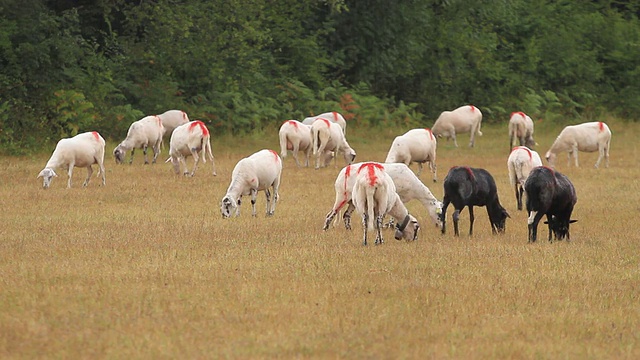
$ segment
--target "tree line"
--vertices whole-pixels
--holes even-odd
[[[399,1],[375,0],[26,0],[0,0],[0,152],[24,153],[81,131],[97,130],[108,138],[121,138],[132,121],[170,109],[184,109],[192,119],[202,119],[215,133],[244,134],[326,111],[339,110],[358,126],[430,125],[440,112],[468,103],[480,106],[488,122],[506,121],[511,111],[524,111],[534,117],[556,122],[595,118],[606,114],[637,121],[640,108],[640,4],[631,0],[558,1],[538,0],[425,0]]]

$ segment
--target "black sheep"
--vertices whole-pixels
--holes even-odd
[[[571,214],[577,201],[576,191],[570,180],[564,175],[546,166],[540,166],[532,169],[525,183],[525,191],[527,196],[526,207],[529,215],[528,220],[528,242],[535,242],[537,238],[537,227],[542,216],[546,215],[547,219],[546,223],[549,227],[549,233],[548,238],[550,242],[552,231],[555,239],[560,240],[565,238],[570,239],[569,228],[569,224],[577,221],[571,219]]]
[[[468,206],[470,218],[470,224],[469,235],[472,235],[474,219],[473,206],[486,206],[493,233],[500,232],[504,232],[506,219],[509,215],[499,202],[496,185],[494,179],[488,171],[482,169],[459,166],[450,169],[443,183],[444,189],[443,207],[441,215],[441,220],[443,224],[442,233],[445,234],[445,222],[446,212],[449,202],[453,204],[455,211],[452,216],[454,224],[454,231],[456,236],[459,236],[458,221],[460,211],[466,206]]]

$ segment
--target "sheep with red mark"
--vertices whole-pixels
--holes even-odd
[[[228,218],[234,213],[239,216],[242,195],[251,195],[252,212],[252,216],[256,216],[256,200],[258,191],[264,191],[266,196],[266,215],[271,216],[274,214],[277,202],[279,198],[279,188],[281,180],[282,166],[282,161],[276,151],[266,149],[257,152],[248,157],[241,159],[234,168],[232,174],[231,182],[226,193],[221,202],[221,211],[223,218]]]
[[[442,232],[444,235],[446,231],[446,211],[450,203],[454,206],[455,210],[452,216],[454,224],[454,232],[455,236],[459,236],[459,230],[458,225],[460,212],[464,209],[465,205],[469,209],[470,221],[469,236],[473,234],[474,215],[473,206],[486,206],[493,234],[498,233],[505,232],[505,225],[507,217],[510,217],[506,210],[500,204],[494,179],[490,173],[484,169],[476,168],[472,168],[465,166],[456,166],[451,168],[444,180],[443,187],[444,185],[443,209],[441,215],[441,219],[443,223]]]
[[[169,157],[166,162],[171,161],[176,174],[180,173],[181,163],[184,168],[184,175],[194,176],[198,167],[200,159],[206,163],[206,156],[208,155],[212,163],[213,171],[213,175],[217,176],[214,157],[212,153],[210,141],[210,133],[205,124],[201,121],[192,121],[176,127],[171,136],[170,143]],[[194,165],[192,170],[189,174],[186,158],[193,155],[194,161]],[[198,152],[201,152],[199,156]]]
[[[518,140],[518,145],[533,148],[536,144],[533,138],[534,128],[533,120],[523,112],[513,112],[510,117],[508,128],[509,138],[510,139],[509,148],[516,146],[515,141]]]
[[[320,119],[311,125],[312,133],[312,141],[313,153],[316,158],[316,163],[315,167],[317,170],[320,166],[320,159],[326,157],[326,151],[334,151],[336,158],[338,153],[343,153],[346,164],[351,164],[355,158],[356,152],[349,145],[339,125],[328,120],[324,119]]]
[[[54,169],[61,168],[68,170],[68,179],[67,188],[71,188],[72,182],[72,175],[74,167],[87,167],[87,177],[82,186],[86,187],[90,181],[93,172],[92,165],[97,163],[98,167],[98,175],[102,175],[102,186],[106,185],[104,162],[105,141],[98,132],[94,131],[79,134],[71,138],[66,138],[59,140],[53,152],[44,169],[39,173],[38,178],[43,176],[43,189],[49,188],[53,177],[58,177]]]
[[[553,232],[554,239],[559,240],[565,239],[570,240],[569,226],[578,220],[571,220],[571,215],[577,200],[575,188],[569,179],[564,175],[548,167],[542,166],[533,169],[530,174],[525,183],[525,191],[527,196],[526,207],[529,215],[528,220],[528,242],[535,242],[537,239],[537,226],[542,217],[546,215],[549,230],[548,241],[552,241],[551,236]]]
[[[368,230],[376,230],[375,244],[383,244],[383,239],[381,231],[383,218],[387,213],[397,221],[395,239],[399,240],[403,238],[408,241],[417,240],[419,225],[416,219],[410,214],[396,192],[396,188],[393,181],[380,163],[369,162],[361,165],[356,172],[355,181],[352,192],[352,201],[357,211],[362,214],[363,222],[363,244],[367,245]]]
[[[408,131],[404,134],[396,137],[393,141],[384,163],[403,163],[408,166],[413,162],[418,163],[418,170],[417,175],[419,176],[422,170],[424,163],[428,163],[433,175],[433,181],[437,182],[436,152],[437,142],[435,137],[429,128],[424,129],[413,129]]]
[[[475,135],[482,136],[481,128],[482,116],[480,109],[472,105],[464,105],[452,111],[446,111],[442,112],[434,124],[431,129],[434,135],[438,137],[444,137],[448,140],[453,139],[455,147],[458,147],[456,138],[457,134],[470,132],[470,140],[469,147],[473,147],[475,143]]]
[[[160,147],[165,130],[161,119],[157,116],[147,116],[131,124],[128,131],[127,136],[113,151],[116,163],[122,163],[128,151],[131,151],[131,156],[128,164],[132,164],[135,149],[143,149],[145,164],[149,164],[147,157],[147,148],[151,146],[154,154],[152,162],[155,163],[157,157],[160,152]]]
[[[396,192],[399,196],[401,201],[405,204],[415,199],[422,203],[427,210],[428,216],[438,228],[442,229],[442,223],[440,219],[440,214],[442,210],[442,204],[411,170],[407,165],[400,163],[385,163],[381,164],[385,171],[392,179],[396,188]],[[347,208],[343,215],[344,224],[346,229],[351,230],[351,215],[355,208],[352,199],[352,191],[355,183],[357,170],[365,163],[357,163],[346,166],[339,172],[334,185],[336,196],[334,204],[330,212],[327,214],[323,230],[327,230],[335,217],[346,204]]]
[[[346,121],[344,117],[340,113],[333,111],[335,112],[328,112],[318,115],[306,118],[301,122],[306,125],[311,125],[317,120],[322,119],[326,119],[333,122],[338,124],[342,128],[342,132],[346,135]]]
[[[175,128],[190,122],[188,115],[184,111],[180,110],[169,110],[161,114],[157,115],[161,120],[165,131],[164,135],[170,138]]]
[[[309,159],[312,149],[312,136],[311,125],[307,125],[295,120],[286,120],[281,126],[279,132],[279,139],[281,150],[280,155],[284,160],[287,156],[288,150],[291,150],[297,166],[300,167],[301,165],[298,158],[298,154],[301,150],[305,155],[305,167],[309,167]],[[323,164],[330,162],[333,156],[333,152],[329,151],[325,151]]]
[[[513,148],[508,158],[507,163],[510,185],[514,188],[517,204],[517,209],[522,211],[522,200],[525,182],[531,170],[535,167],[542,165],[542,161],[538,153],[525,146],[519,146]]]
[[[609,167],[609,151],[611,139],[611,132],[608,126],[603,122],[589,122],[565,127],[558,136],[545,156],[549,166],[554,167],[557,154],[563,152],[568,152],[568,165],[570,165],[572,153],[575,161],[575,166],[579,168],[578,157],[578,152],[592,152],[599,151],[599,156],[595,164],[595,168],[598,168],[600,163],[603,158],[605,159],[605,167]]]

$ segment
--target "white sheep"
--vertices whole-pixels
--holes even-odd
[[[393,181],[397,192],[401,200],[405,204],[414,199],[418,200],[427,210],[429,217],[438,228],[442,229],[442,222],[440,218],[440,214],[442,210],[442,204],[411,170],[407,165],[400,163],[383,163],[383,168]],[[347,204],[347,208],[343,216],[346,229],[351,229],[350,221],[351,215],[355,208],[352,201],[352,192],[356,177],[355,176],[357,171],[363,163],[356,163],[344,167],[339,173],[335,181],[334,185],[336,197],[332,208],[327,215],[323,230],[327,230],[334,218],[343,207]]]
[[[177,127],[185,124],[190,122],[188,115],[184,111],[180,110],[169,110],[157,116],[161,119],[165,131],[164,135],[170,138],[173,132]]]
[[[524,184],[531,170],[535,167],[542,166],[542,161],[538,153],[525,146],[518,146],[513,148],[508,158],[507,163],[510,185],[514,188],[517,204],[517,209],[522,211],[522,198],[524,191]]]
[[[122,163],[127,152],[131,150],[130,164],[132,163],[135,150],[137,148],[143,149],[145,164],[148,164],[147,153],[148,146],[151,146],[154,153],[153,162],[154,164],[160,151],[160,147],[165,130],[162,124],[162,120],[157,116],[147,116],[140,120],[133,122],[129,128],[127,136],[113,151],[116,163]]]
[[[589,152],[599,151],[599,156],[595,164],[597,169],[604,156],[605,160],[605,167],[609,167],[609,152],[611,137],[611,132],[608,126],[603,122],[590,122],[577,125],[568,126],[564,128],[554,142],[545,157],[550,167],[554,167],[557,154],[566,151],[568,152],[568,162],[569,166],[572,153],[575,160],[575,166],[579,167],[578,158],[578,151]]]
[[[233,169],[231,181],[226,194],[221,201],[221,210],[223,218],[229,218],[235,211],[235,216],[239,216],[240,212],[241,199],[243,195],[251,195],[252,215],[256,217],[256,209],[255,204],[258,191],[265,191],[266,198],[267,202],[266,211],[267,216],[271,216],[275,213],[276,204],[279,198],[279,188],[281,179],[282,167],[282,160],[274,150],[261,150],[246,158],[240,160]],[[271,189],[273,192],[273,203],[271,200]]]
[[[425,129],[413,129],[400,136],[396,137],[393,141],[386,158],[385,163],[403,163],[408,166],[413,162],[418,162],[418,170],[417,175],[419,176],[422,170],[423,163],[428,162],[433,175],[433,182],[437,181],[436,153],[437,141],[429,128]]]
[[[57,176],[54,169],[59,168],[68,169],[68,181],[67,188],[71,188],[73,167],[86,167],[88,174],[83,186],[87,186],[93,173],[92,164],[98,164],[98,175],[102,175],[102,185],[106,185],[104,162],[105,141],[98,132],[94,131],[79,134],[71,138],[66,138],[62,139],[58,142],[52,155],[42,171],[39,174],[37,178],[44,177],[43,188],[45,189],[49,188],[52,178]]]
[[[313,153],[316,158],[315,170],[320,167],[320,159],[326,157],[326,151],[333,151],[337,157],[338,152],[342,152],[346,163],[351,164],[355,158],[356,153],[349,145],[339,125],[325,119],[320,119],[312,124],[312,139]]]
[[[175,128],[171,136],[170,143],[169,157],[165,162],[172,162],[175,173],[179,175],[181,164],[184,166],[184,175],[194,176],[201,158],[205,163],[207,154],[212,162],[213,171],[213,175],[217,176],[214,157],[212,153],[210,141],[210,133],[205,124],[201,121],[196,121],[186,123]],[[193,156],[194,160],[193,170],[189,173],[186,161],[187,156]],[[200,156],[197,152],[201,152]]]
[[[533,148],[536,144],[533,138],[534,128],[533,120],[529,116],[522,112],[513,112],[510,117],[508,128],[509,138],[510,139],[509,148],[516,146],[515,141],[518,140],[518,145]]]
[[[305,166],[309,166],[309,159],[312,149],[312,138],[311,125],[307,125],[295,120],[288,120],[282,124],[279,130],[279,139],[281,150],[280,155],[283,159],[287,157],[287,150],[292,150],[292,153],[297,166],[301,167],[298,157],[298,152],[301,151],[305,153]]]
[[[319,115],[305,118],[302,123],[306,125],[311,125],[317,120],[322,119],[326,119],[336,123],[342,128],[342,132],[346,135],[346,121],[344,117],[339,113],[334,111],[335,112],[329,112],[323,113]]]
[[[410,214],[398,195],[393,181],[384,169],[383,165],[379,163],[368,162],[363,164],[357,169],[352,194],[352,200],[355,207],[362,216],[363,220],[363,243],[367,246],[367,235],[369,230],[376,230],[376,237],[375,244],[383,244],[381,229],[384,216],[388,214],[397,221],[395,236],[396,241],[402,238],[408,241],[417,239],[419,225],[416,219]]]
[[[452,138],[456,147],[458,147],[456,136],[457,134],[470,132],[470,141],[469,146],[473,147],[475,143],[475,135],[482,136],[481,128],[482,114],[479,108],[472,105],[466,105],[451,111],[445,111],[441,113],[431,129],[434,135],[438,137],[443,137],[447,139]]]

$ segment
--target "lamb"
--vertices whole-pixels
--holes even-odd
[[[507,163],[510,185],[514,188],[517,204],[517,209],[522,211],[522,198],[524,190],[524,184],[530,172],[534,167],[543,165],[541,159],[538,153],[524,146],[519,146],[513,148],[508,158]]]
[[[469,235],[472,236],[474,219],[473,206],[486,206],[493,233],[505,231],[505,226],[506,218],[510,217],[507,212],[500,204],[494,179],[488,171],[478,168],[472,168],[464,166],[456,166],[451,168],[444,180],[444,186],[443,209],[441,215],[441,220],[443,224],[442,233],[445,234],[446,226],[445,221],[447,208],[451,202],[455,209],[453,214],[454,230],[455,236],[459,236],[458,223],[460,211],[466,206],[468,206],[470,218],[470,224]]]
[[[328,120],[324,119],[320,119],[311,125],[312,133],[312,139],[313,153],[316,158],[316,164],[315,169],[320,168],[320,158],[324,155],[326,151],[332,151],[336,153],[342,152],[346,163],[351,164],[355,158],[356,154],[354,150],[349,145],[339,125]]]
[[[549,229],[548,239],[551,243],[551,233],[553,232],[555,240],[570,239],[569,226],[578,220],[571,220],[571,214],[577,201],[577,197],[575,189],[570,180],[564,175],[548,167],[540,166],[533,169],[530,174],[525,183],[525,191],[527,195],[526,207],[529,215],[528,220],[528,242],[535,242],[537,238],[537,227],[542,216],[546,215]]]
[[[388,214],[397,220],[395,235],[396,240],[403,238],[408,241],[417,239],[419,225],[417,221],[408,211],[396,192],[396,188],[392,179],[385,171],[381,164],[369,162],[361,165],[358,169],[356,175],[352,194],[353,198],[353,202],[358,212],[362,214],[364,231],[363,238],[363,242],[366,247],[367,243],[367,235],[369,230],[376,230],[376,237],[375,244],[382,244],[383,240],[381,232],[383,217]]]
[[[132,163],[135,150],[137,148],[143,149],[145,164],[149,164],[147,157],[147,150],[148,146],[152,146],[154,154],[152,162],[155,163],[157,157],[160,152],[160,147],[165,130],[162,124],[162,120],[157,116],[147,116],[140,120],[134,122],[130,125],[127,136],[113,151],[116,163],[122,163],[127,152],[131,150],[130,164]]]
[[[287,150],[292,150],[293,156],[297,166],[300,167],[300,163],[298,159],[298,152],[303,150],[306,158],[305,167],[309,167],[309,159],[312,149],[312,138],[311,125],[307,125],[295,120],[287,120],[281,126],[279,132],[279,138],[281,150],[280,155],[283,159],[287,157]],[[326,163],[331,160],[333,153],[329,151],[325,151],[324,158],[325,156],[324,162]]]
[[[408,166],[413,162],[418,162],[418,170],[417,175],[419,176],[422,170],[423,163],[428,162],[433,175],[433,181],[437,182],[436,151],[437,141],[429,128],[424,129],[413,129],[400,136],[396,137],[393,141],[386,158],[385,163],[403,163]]]
[[[510,149],[515,146],[514,142],[517,138],[520,146],[525,146],[532,149],[536,144],[533,138],[534,126],[533,120],[529,116],[522,112],[513,112],[510,117],[508,129],[510,140],[509,147]]]
[[[205,163],[207,154],[212,162],[213,170],[213,175],[217,176],[215,165],[215,161],[211,150],[210,137],[210,132],[202,121],[192,121],[176,127],[171,136],[170,143],[169,157],[165,162],[172,162],[175,173],[179,175],[181,163],[184,167],[184,175],[194,176],[201,158]],[[194,160],[193,172],[189,173],[186,161],[187,156],[193,156]],[[197,153],[201,151],[200,157]]]
[[[178,110],[169,110],[157,116],[161,119],[165,131],[164,135],[170,138],[175,128],[190,122],[188,115],[184,111]]]
[[[393,181],[401,201],[405,204],[414,199],[422,203],[427,210],[429,216],[433,222],[438,228],[442,229],[442,223],[439,216],[442,210],[442,203],[436,199],[428,187],[423,184],[407,165],[400,163],[385,163],[381,164],[386,172]],[[335,182],[335,190],[336,196],[334,205],[327,215],[323,230],[327,230],[334,218],[346,204],[348,205],[343,217],[346,229],[350,230],[351,226],[350,222],[352,213],[355,209],[352,200],[352,191],[355,183],[357,170],[365,163],[356,163],[344,167],[339,173]]]
[[[64,168],[68,169],[68,181],[67,188],[71,188],[73,167],[86,167],[88,174],[83,186],[86,187],[90,181],[93,172],[92,165],[97,163],[98,167],[98,175],[102,175],[102,186],[106,185],[104,162],[105,141],[98,132],[92,131],[79,134],[71,138],[66,138],[62,139],[58,142],[52,155],[43,169],[36,178],[43,177],[43,189],[49,188],[53,177],[58,177],[54,170],[57,168]]]
[[[482,136],[481,128],[482,114],[479,108],[472,105],[467,105],[458,108],[452,111],[445,111],[441,113],[431,129],[434,135],[438,137],[443,137],[447,139],[452,138],[454,142],[455,147],[459,147],[456,140],[456,135],[462,133],[470,132],[470,140],[469,147],[473,147],[475,143],[475,135]]]
[[[603,156],[605,159],[605,167],[609,167],[609,152],[611,137],[611,132],[608,126],[603,122],[589,122],[565,127],[558,136],[545,156],[550,167],[554,167],[557,154],[564,151],[568,151],[568,165],[570,165],[571,155],[573,154],[575,161],[575,166],[579,168],[578,159],[578,151],[589,152],[599,151],[599,156],[595,164],[595,168],[598,168]]]
[[[326,119],[333,122],[337,123],[342,129],[343,134],[346,135],[346,121],[344,117],[339,113],[334,111],[335,112],[329,112],[325,113],[315,116],[305,118],[302,123],[306,125],[311,125],[317,120],[322,119]]]
[[[221,201],[221,211],[223,218],[229,218],[235,211],[235,217],[239,216],[240,212],[241,199],[243,195],[251,195],[252,212],[252,216],[256,217],[256,209],[255,204],[258,191],[265,191],[267,203],[266,206],[266,215],[270,216],[274,215],[276,204],[279,198],[279,188],[281,180],[282,166],[282,160],[275,151],[266,149],[257,152],[246,158],[241,159],[233,169],[231,181],[226,194]],[[272,190],[273,192],[273,203],[271,200]]]

